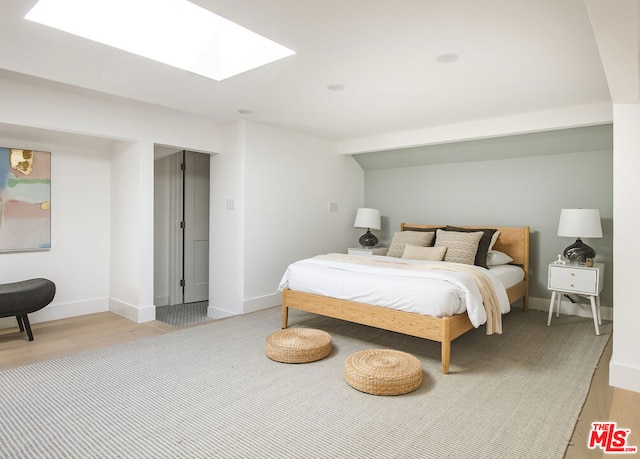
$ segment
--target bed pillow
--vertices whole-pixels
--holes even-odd
[[[408,259],[418,260],[433,261],[442,261],[446,253],[447,247],[425,247],[415,246],[407,244],[405,247],[404,252],[401,258]]]
[[[489,251],[493,250],[493,246],[494,246],[500,234],[500,231],[495,231],[495,232],[492,237],[491,240],[489,247]]]
[[[445,262],[459,263],[473,265],[476,258],[476,254],[478,250],[479,243],[484,234],[482,231],[472,232],[447,231],[437,230],[436,235],[435,247],[447,247],[444,259]],[[486,256],[485,263],[486,265]]]
[[[473,264],[486,268],[488,268],[487,261],[487,256],[492,239],[497,230],[495,229],[473,229],[463,228],[451,226],[447,226],[445,231],[470,232],[483,232],[482,237],[479,242],[475,258]]]
[[[495,266],[507,264],[511,263],[514,260],[510,256],[502,252],[494,250],[490,250],[488,254],[487,259],[487,266]]]
[[[423,247],[431,246],[434,238],[434,232],[406,231],[396,231],[389,248],[387,252],[387,256],[398,257],[399,259],[403,255],[406,244]]]

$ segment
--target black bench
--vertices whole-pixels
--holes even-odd
[[[32,313],[41,309],[48,305],[54,298],[56,290],[56,286],[52,281],[42,278],[37,278],[18,282],[0,284],[0,317],[6,317],[15,316],[21,332],[26,329],[29,341],[33,341],[33,336],[27,314]]]

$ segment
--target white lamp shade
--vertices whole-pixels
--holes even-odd
[[[599,209],[562,209],[560,219],[557,235],[564,237],[587,238],[598,238],[603,237]]]
[[[381,229],[381,224],[380,211],[376,209],[368,208],[358,208],[354,226],[355,228]]]

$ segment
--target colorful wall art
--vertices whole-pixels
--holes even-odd
[[[51,181],[51,152],[46,152],[0,147],[0,252],[47,249],[51,247],[50,185]]]

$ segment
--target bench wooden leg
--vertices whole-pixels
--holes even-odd
[[[15,315],[19,328],[20,332],[23,332],[24,330],[24,326],[22,321],[21,316]]]
[[[33,341],[33,336],[29,321],[26,313],[25,315],[20,316],[20,319],[24,325],[24,327],[26,330],[28,338],[29,341]]]

